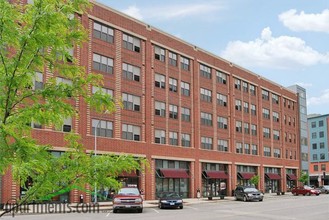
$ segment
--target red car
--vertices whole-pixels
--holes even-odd
[[[120,210],[137,210],[137,212],[142,213],[143,209],[143,199],[138,188],[132,187],[128,187],[124,188],[121,188],[118,193],[114,196],[113,203],[113,213],[117,213],[119,209]]]
[[[306,185],[304,186],[296,187],[291,190],[292,194],[296,196],[298,196],[300,194],[305,195],[303,196],[307,195],[309,196],[313,194],[314,195],[318,196],[320,195],[320,191],[316,189],[311,188],[313,187],[307,186]]]

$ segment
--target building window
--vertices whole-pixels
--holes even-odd
[[[317,133],[316,132],[312,132],[312,139],[316,139],[317,137]]]
[[[43,89],[44,87],[43,78],[43,74],[40,72],[35,72],[35,74],[33,82],[33,89],[36,90]]]
[[[325,160],[325,153],[320,153],[320,160]]]
[[[213,148],[213,139],[209,137],[201,137],[201,148],[203,149],[212,150]]]
[[[313,165],[313,167],[314,171],[318,171],[318,165]]]
[[[181,93],[186,96],[190,96],[190,84],[182,81],[181,84]]]
[[[244,153],[246,154],[250,154],[250,145],[246,143],[245,145],[244,143]]]
[[[317,143],[313,143],[312,145],[312,149],[315,150],[317,149]]]
[[[177,92],[177,80],[173,78],[169,78],[169,91],[176,92]]]
[[[125,63],[122,64],[123,73],[123,77],[129,80],[131,80],[139,82],[140,80],[140,71],[141,71],[139,67],[135,66]]]
[[[138,141],[140,141],[140,128],[141,127],[132,125],[126,124],[122,124],[122,139]]]
[[[93,34],[95,38],[98,38],[109,43],[113,43],[114,35],[114,30],[111,28],[105,25],[98,23],[94,21],[93,30]]]
[[[140,111],[140,98],[139,96],[135,96],[130,94],[122,93],[124,109],[128,110],[139,111]]]
[[[321,171],[326,171],[326,164],[321,164]]]
[[[184,122],[185,121],[189,122],[190,120],[190,109],[188,108],[181,107],[181,118]]]
[[[319,127],[323,127],[324,123],[323,119],[322,121],[321,119],[319,122]]]
[[[273,139],[276,140],[280,140],[280,131],[276,130],[273,130]]]
[[[250,123],[244,123],[244,132],[245,134],[249,134],[250,133],[249,124]]]
[[[176,132],[169,132],[169,143],[170,145],[174,145],[177,146],[178,144],[178,133]]]
[[[276,158],[281,158],[281,150],[276,148],[273,150],[273,156]]]
[[[249,86],[250,94],[254,96],[256,95],[256,90],[255,86],[250,84]]]
[[[324,142],[320,142],[320,149],[324,149]]]
[[[244,102],[244,113],[249,113],[249,103],[248,102]]]
[[[240,121],[236,121],[236,132],[242,133],[242,122]]]
[[[265,100],[269,100],[269,92],[266,90],[262,90],[262,99]]]
[[[237,79],[235,79],[235,89],[241,90],[241,80]]]
[[[177,54],[170,51],[169,52],[169,65],[176,66],[177,66]]]
[[[166,144],[166,138],[165,131],[163,130],[155,130],[155,143],[162,144]]]
[[[218,139],[218,143],[217,148],[218,151],[227,152],[228,152],[228,141],[226,140]]]
[[[223,129],[228,129],[228,120],[227,118],[218,116],[217,119],[218,128]]]
[[[64,132],[71,132],[72,128],[72,119],[70,116],[69,118],[65,118],[63,122],[62,126],[61,126],[58,128],[56,130]]]
[[[180,57],[181,67],[183,70],[189,71],[190,67],[190,60],[189,59],[182,56]]]
[[[217,103],[218,105],[226,107],[227,105],[227,96],[225,95],[223,95],[219,93],[217,93]]]
[[[181,145],[185,147],[190,147],[190,135],[188,134],[181,134]]]
[[[201,112],[201,124],[204,125],[208,126],[212,126],[212,114]]]
[[[316,122],[311,122],[311,127],[314,128],[316,127]]]
[[[279,122],[279,113],[275,112],[272,112],[273,121],[275,122]]]
[[[256,110],[256,105],[252,104],[250,106],[251,115],[257,116],[256,115],[257,111]]]
[[[160,74],[155,74],[155,87],[162,88],[164,89],[165,87],[165,76]]]
[[[235,102],[235,109],[239,111],[242,111],[242,107],[241,100],[236,99]]]
[[[243,143],[236,143],[236,153],[241,154],[243,153],[242,144]]]
[[[271,148],[269,147],[264,147],[264,156],[267,157],[271,157]]]
[[[265,128],[264,126],[263,131],[263,137],[266,138],[270,138],[270,128]]]
[[[113,59],[97,54],[94,53],[93,56],[93,68],[96,70],[107,73],[112,74],[113,74]]]
[[[323,138],[324,137],[324,133],[325,132],[321,131],[319,133],[319,138]]]
[[[123,47],[129,50],[134,51],[139,53],[140,51],[140,43],[141,45],[140,39],[137,38],[126,34],[124,32],[123,37]]]
[[[165,117],[166,115],[166,104],[162,102],[155,101],[155,115],[162,116],[160,117]]]
[[[270,119],[270,110],[265,108],[263,108],[263,118],[268,119]]]
[[[60,77],[56,77],[56,84],[59,85],[64,84],[66,86],[72,86],[72,80],[67,79]],[[65,90],[67,93],[67,97],[71,97],[72,96],[71,91],[72,90],[69,89]]]
[[[251,126],[251,133],[253,136],[257,136],[257,125],[253,124]]]
[[[200,96],[201,100],[208,102],[212,102],[212,92],[209,90],[202,88],[200,88]]]
[[[253,144],[251,145],[252,149],[252,155],[258,155],[258,150],[257,145]]]
[[[33,128],[40,129],[42,129],[42,125],[32,120],[32,122],[27,124]]]
[[[109,137],[113,137],[113,122],[109,121],[102,120],[92,119],[92,135],[95,135],[95,129],[97,129],[97,131],[96,136]]]
[[[317,154],[313,154],[312,158],[313,156],[313,160],[318,160],[318,155]]]
[[[242,86],[243,88],[243,92],[248,93],[248,83],[243,81]]]
[[[279,104],[279,96],[275,94],[272,94],[272,102],[276,104]]]
[[[169,108],[169,118],[176,119],[178,118],[178,106],[174,105],[171,105],[170,103]]]
[[[218,83],[225,84],[227,83],[227,75],[225,73],[218,71],[216,71],[216,78]]]
[[[211,79],[211,68],[202,64],[200,64],[200,74],[201,76],[206,78]]]
[[[109,95],[112,97],[113,97],[113,90],[105,88],[102,88],[94,86],[92,88],[92,93],[94,94],[98,92]]]
[[[165,62],[165,50],[162,48],[157,46],[153,47],[155,48],[155,59],[160,61]]]

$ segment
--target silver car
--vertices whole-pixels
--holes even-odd
[[[321,190],[319,191],[323,194],[329,194],[329,185],[323,185],[321,186],[316,189]]]

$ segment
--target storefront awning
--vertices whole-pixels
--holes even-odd
[[[189,178],[189,176],[186,170],[184,169],[160,169],[161,174],[162,172],[163,177],[168,178]]]
[[[278,174],[274,173],[265,173],[265,175],[268,179],[275,180],[280,180],[281,178],[282,177]]]
[[[287,179],[292,181],[297,180],[297,176],[294,174],[287,174]]]
[[[207,178],[212,179],[227,179],[229,178],[228,174],[227,174],[223,171],[205,171]]]
[[[240,178],[241,179],[248,180],[252,178],[254,175],[255,177],[255,173],[253,172],[238,172],[238,174]]]
[[[137,171],[131,171],[130,173],[126,171],[123,172],[118,176],[123,177],[133,177],[137,178],[138,176],[136,172]]]

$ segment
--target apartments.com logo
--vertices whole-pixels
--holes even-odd
[[[35,202],[23,204],[19,204],[16,199],[12,199],[3,204],[0,204],[0,210],[6,211],[14,216],[16,214],[42,214],[63,213],[100,213],[100,208],[99,204],[91,203],[85,203],[80,199],[80,203],[63,203],[53,202],[51,199],[54,197],[70,191],[73,189],[78,189],[86,192],[87,190],[81,188],[76,186],[72,186],[64,189],[52,194],[50,194],[40,199],[40,202],[35,201]],[[89,192],[92,196],[93,196],[93,192]],[[102,197],[99,194],[98,197]]]

